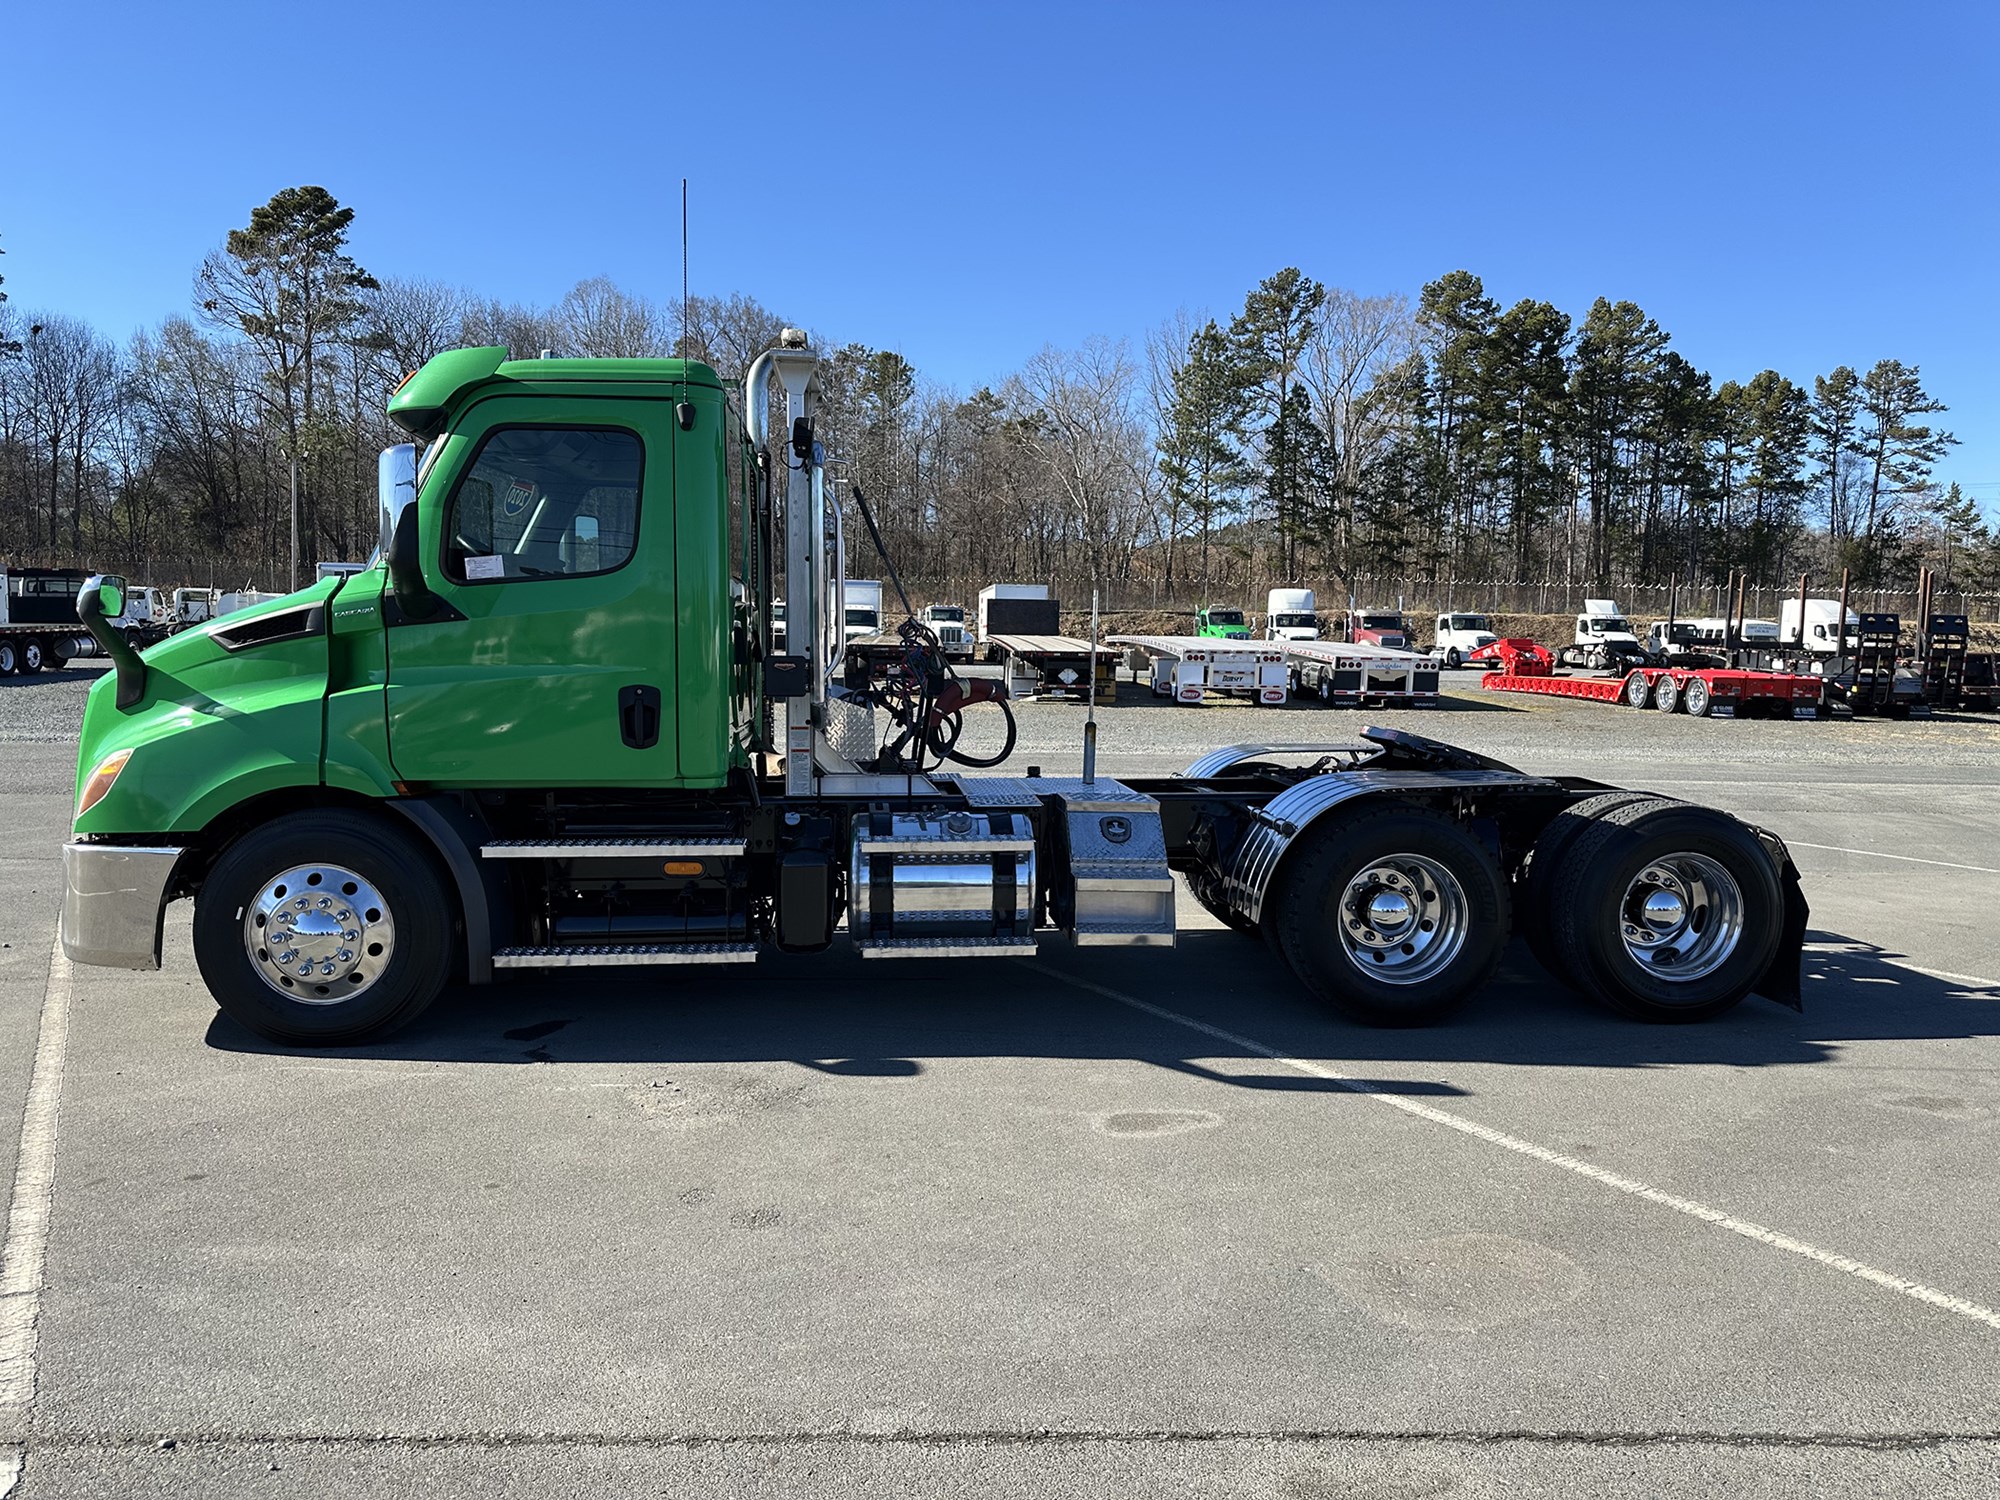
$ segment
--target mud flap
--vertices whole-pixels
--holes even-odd
[[[1755,992],[1798,1011],[1803,1011],[1802,990],[1803,943],[1809,920],[1809,907],[1803,893],[1798,872],[1782,840],[1760,828],[1754,831],[1777,865],[1783,902],[1782,931],[1779,944],[1770,964],[1754,988]]]

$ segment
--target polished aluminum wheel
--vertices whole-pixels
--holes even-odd
[[[386,971],[394,952],[395,928],[387,905],[378,891],[357,873],[335,864],[308,864],[289,869],[270,880],[244,912],[243,939],[253,967],[266,984],[280,995],[307,1004],[336,1004],[364,993]]]
[[[1691,676],[1686,680],[1683,690],[1683,703],[1687,714],[1696,717],[1706,716],[1710,710],[1711,693],[1706,680],[1697,676]]]
[[[1648,704],[1651,686],[1644,674],[1639,672],[1633,672],[1627,679],[1624,690],[1624,697],[1627,704],[1635,708],[1645,708]]]
[[[1686,982],[1706,977],[1730,958],[1743,935],[1745,902],[1736,880],[1719,862],[1704,855],[1688,853],[1665,857],[1648,864],[1629,885],[1620,907],[1621,936],[1627,953],[1652,975],[1671,981]]]
[[[1357,969],[1386,984],[1415,984],[1427,981],[1449,966],[1464,947],[1471,919],[1470,903],[1460,882],[1442,863],[1418,854],[1396,854],[1372,861],[1349,881],[1340,899],[1339,929],[1345,955]]]

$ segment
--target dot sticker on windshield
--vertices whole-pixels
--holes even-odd
[[[504,577],[504,559],[499,555],[476,555],[465,558],[465,575],[469,580],[478,579],[499,579]]]

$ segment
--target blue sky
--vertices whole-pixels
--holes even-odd
[[[961,386],[1001,377],[1041,345],[1105,333],[1134,339],[1180,306],[1227,315],[1256,280],[1287,263],[1359,292],[1406,291],[1459,266],[1478,272],[1497,299],[1546,298],[1579,317],[1597,294],[1637,301],[1718,381],[1773,367],[1797,379],[1890,355],[1919,365],[1963,444],[1941,469],[2000,511],[2000,373],[1992,266],[2000,211],[2000,9],[1990,5],[1520,4],[1218,5],[533,5],[105,5],[24,0],[9,17],[0,112],[0,268],[16,306],[78,312],[119,337],[187,306],[194,264],[278,187],[319,182],[357,210],[354,251],[376,273],[441,278],[511,300],[551,302],[579,278],[601,273],[663,300],[679,292],[679,178],[693,181],[695,289],[746,292],[828,334],[900,349],[925,375]]]

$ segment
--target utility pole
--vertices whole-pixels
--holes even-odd
[[[295,591],[298,587],[299,559],[299,522],[298,469],[300,454],[293,454],[290,458],[290,511],[291,537],[289,591]]]

